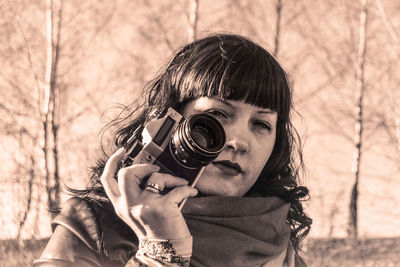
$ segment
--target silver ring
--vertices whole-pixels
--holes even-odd
[[[162,188],[159,184],[155,183],[149,183],[145,186],[144,190],[146,190],[150,192],[159,194],[163,189]]]

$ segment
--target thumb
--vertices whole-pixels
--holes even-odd
[[[197,195],[198,192],[197,189],[189,186],[181,186],[175,188],[165,196],[166,200],[167,201],[171,202],[177,205],[183,201],[185,199],[189,197],[193,197]]]

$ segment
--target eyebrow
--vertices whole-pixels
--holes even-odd
[[[216,98],[212,98],[212,100],[214,100],[230,107],[233,108],[233,105],[228,102],[225,100]]]
[[[263,114],[273,114],[278,113],[272,110],[259,110],[257,111],[256,112],[256,113]]]
[[[261,114],[272,114],[276,113],[275,111],[268,109],[267,110],[263,109],[264,110],[257,110],[256,113]],[[217,101],[232,108],[234,108],[234,106],[225,100],[216,98],[213,98],[213,100]]]

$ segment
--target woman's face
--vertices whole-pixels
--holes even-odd
[[[224,128],[226,135],[226,141],[225,148],[217,158],[206,167],[196,186],[199,191],[206,195],[239,196],[244,196],[256,181],[269,158],[273,149],[276,137],[276,133],[277,113],[268,109],[255,106],[242,101],[228,100],[222,100],[217,98],[207,97],[201,97],[190,102],[183,107],[181,111],[183,116],[187,117],[193,114],[205,112],[217,118]]]

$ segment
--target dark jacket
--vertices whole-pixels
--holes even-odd
[[[87,266],[125,266],[126,262],[136,253],[138,241],[132,230],[120,220],[116,216],[111,206],[106,204],[102,204],[98,202],[81,199],[82,198],[73,197],[66,202],[60,214],[52,222],[53,233],[49,241],[40,258],[34,262],[34,266],[78,266],[82,267]]]
[[[289,240],[290,229],[286,222],[286,216],[289,205],[278,198],[249,198],[245,199],[209,197],[205,198],[190,199],[183,209],[186,222],[193,236],[197,237],[193,243],[193,255],[191,259],[191,266],[281,266],[284,259],[284,266],[306,266],[294,252]],[[34,266],[124,266],[136,254],[138,241],[133,231],[121,220],[117,217],[111,204],[74,197],[67,201],[61,213],[56,217],[52,223],[54,233],[39,259],[34,262]]]

